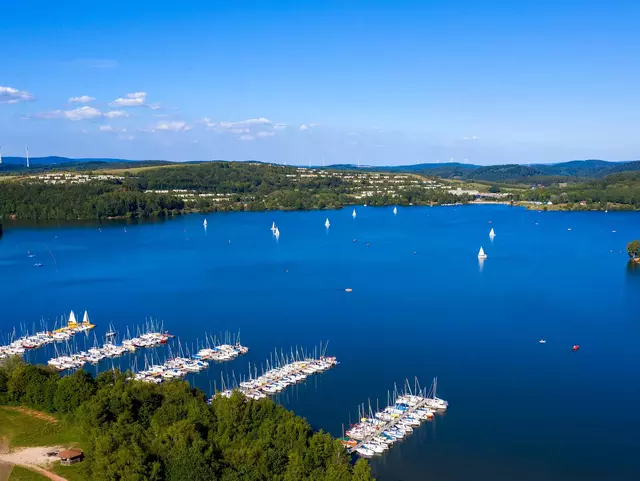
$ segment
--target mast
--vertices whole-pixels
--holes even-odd
[[[28,168],[30,167],[29,158],[29,154],[28,147],[25,147],[26,155],[26,167]]]

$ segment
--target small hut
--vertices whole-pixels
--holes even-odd
[[[64,450],[59,452],[58,457],[59,455],[61,465],[68,466],[79,462],[84,459],[84,455],[83,451],[79,450],[72,449],[70,450]]]

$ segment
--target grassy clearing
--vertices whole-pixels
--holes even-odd
[[[14,466],[9,477],[9,481],[43,481],[48,479],[40,474],[25,468],[18,466]]]
[[[77,432],[70,428],[63,422],[54,423],[45,416],[35,416],[29,411],[20,411],[4,407],[0,407],[0,438],[5,437],[9,440],[10,448],[23,447],[57,445],[67,445],[77,444],[79,437]]]
[[[54,473],[65,478],[69,481],[86,481],[87,477],[84,473],[83,469],[85,464],[82,462],[69,466],[64,466],[58,463],[50,466],[49,470]]]
[[[176,164],[163,165],[159,165],[139,167],[109,168],[107,167],[103,169],[97,167],[95,170],[105,174],[120,175],[125,173],[134,174],[148,170],[159,169],[175,168],[184,167],[191,164],[176,163]]]

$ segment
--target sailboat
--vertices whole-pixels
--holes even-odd
[[[489,234],[490,238],[494,238],[496,234],[495,233],[494,229],[493,228],[491,229]]]
[[[397,207],[394,206],[393,212],[395,216],[396,213],[397,215]]]
[[[277,229],[276,226],[275,222],[272,223],[271,231],[275,233],[276,229]]]
[[[478,258],[481,259],[486,259],[487,257],[487,256],[484,251],[482,247],[481,246],[478,254]]]
[[[206,228],[207,228],[208,223],[206,218],[203,222],[203,227]]]
[[[352,217],[355,218],[356,218],[356,210],[354,209],[352,213]]]
[[[278,238],[280,234],[280,232],[278,228],[279,227],[276,227],[274,233],[275,237]]]
[[[325,225],[326,228],[329,228],[330,226],[330,222],[328,218],[327,218],[324,225]]]

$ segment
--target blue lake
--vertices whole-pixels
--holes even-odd
[[[640,236],[640,215],[633,213],[579,213],[537,212],[503,206],[400,208],[395,216],[390,208],[358,207],[355,220],[350,209],[333,211],[208,214],[208,230],[202,228],[204,216],[190,215],[165,222],[132,224],[114,223],[90,226],[9,228],[0,241],[0,328],[4,341],[13,328],[38,329],[43,317],[51,329],[57,316],[88,309],[97,335],[105,334],[111,322],[119,332],[144,324],[145,318],[163,319],[165,328],[179,337],[183,345],[192,346],[207,333],[240,332],[242,343],[250,348],[249,354],[188,378],[209,393],[222,377],[247,375],[249,363],[262,363],[276,347],[286,353],[297,346],[311,349],[328,340],[328,354],[337,356],[342,364],[278,395],[276,400],[309,420],[313,427],[338,435],[355,418],[358,403],[385,404],[388,390],[415,376],[426,386],[438,375],[438,394],[449,401],[450,410],[371,463],[379,481],[558,480],[640,480],[640,308],[640,269],[628,267],[625,243]],[[28,361],[43,362],[53,354],[53,345],[26,354]],[[481,267],[476,256],[481,245],[489,257]],[[274,220],[282,233],[276,242],[269,228]],[[131,366],[133,357],[124,357],[122,367]],[[164,358],[167,346],[152,351]],[[492,227],[497,235],[492,242],[487,234]],[[323,226],[328,215],[332,227]]]

